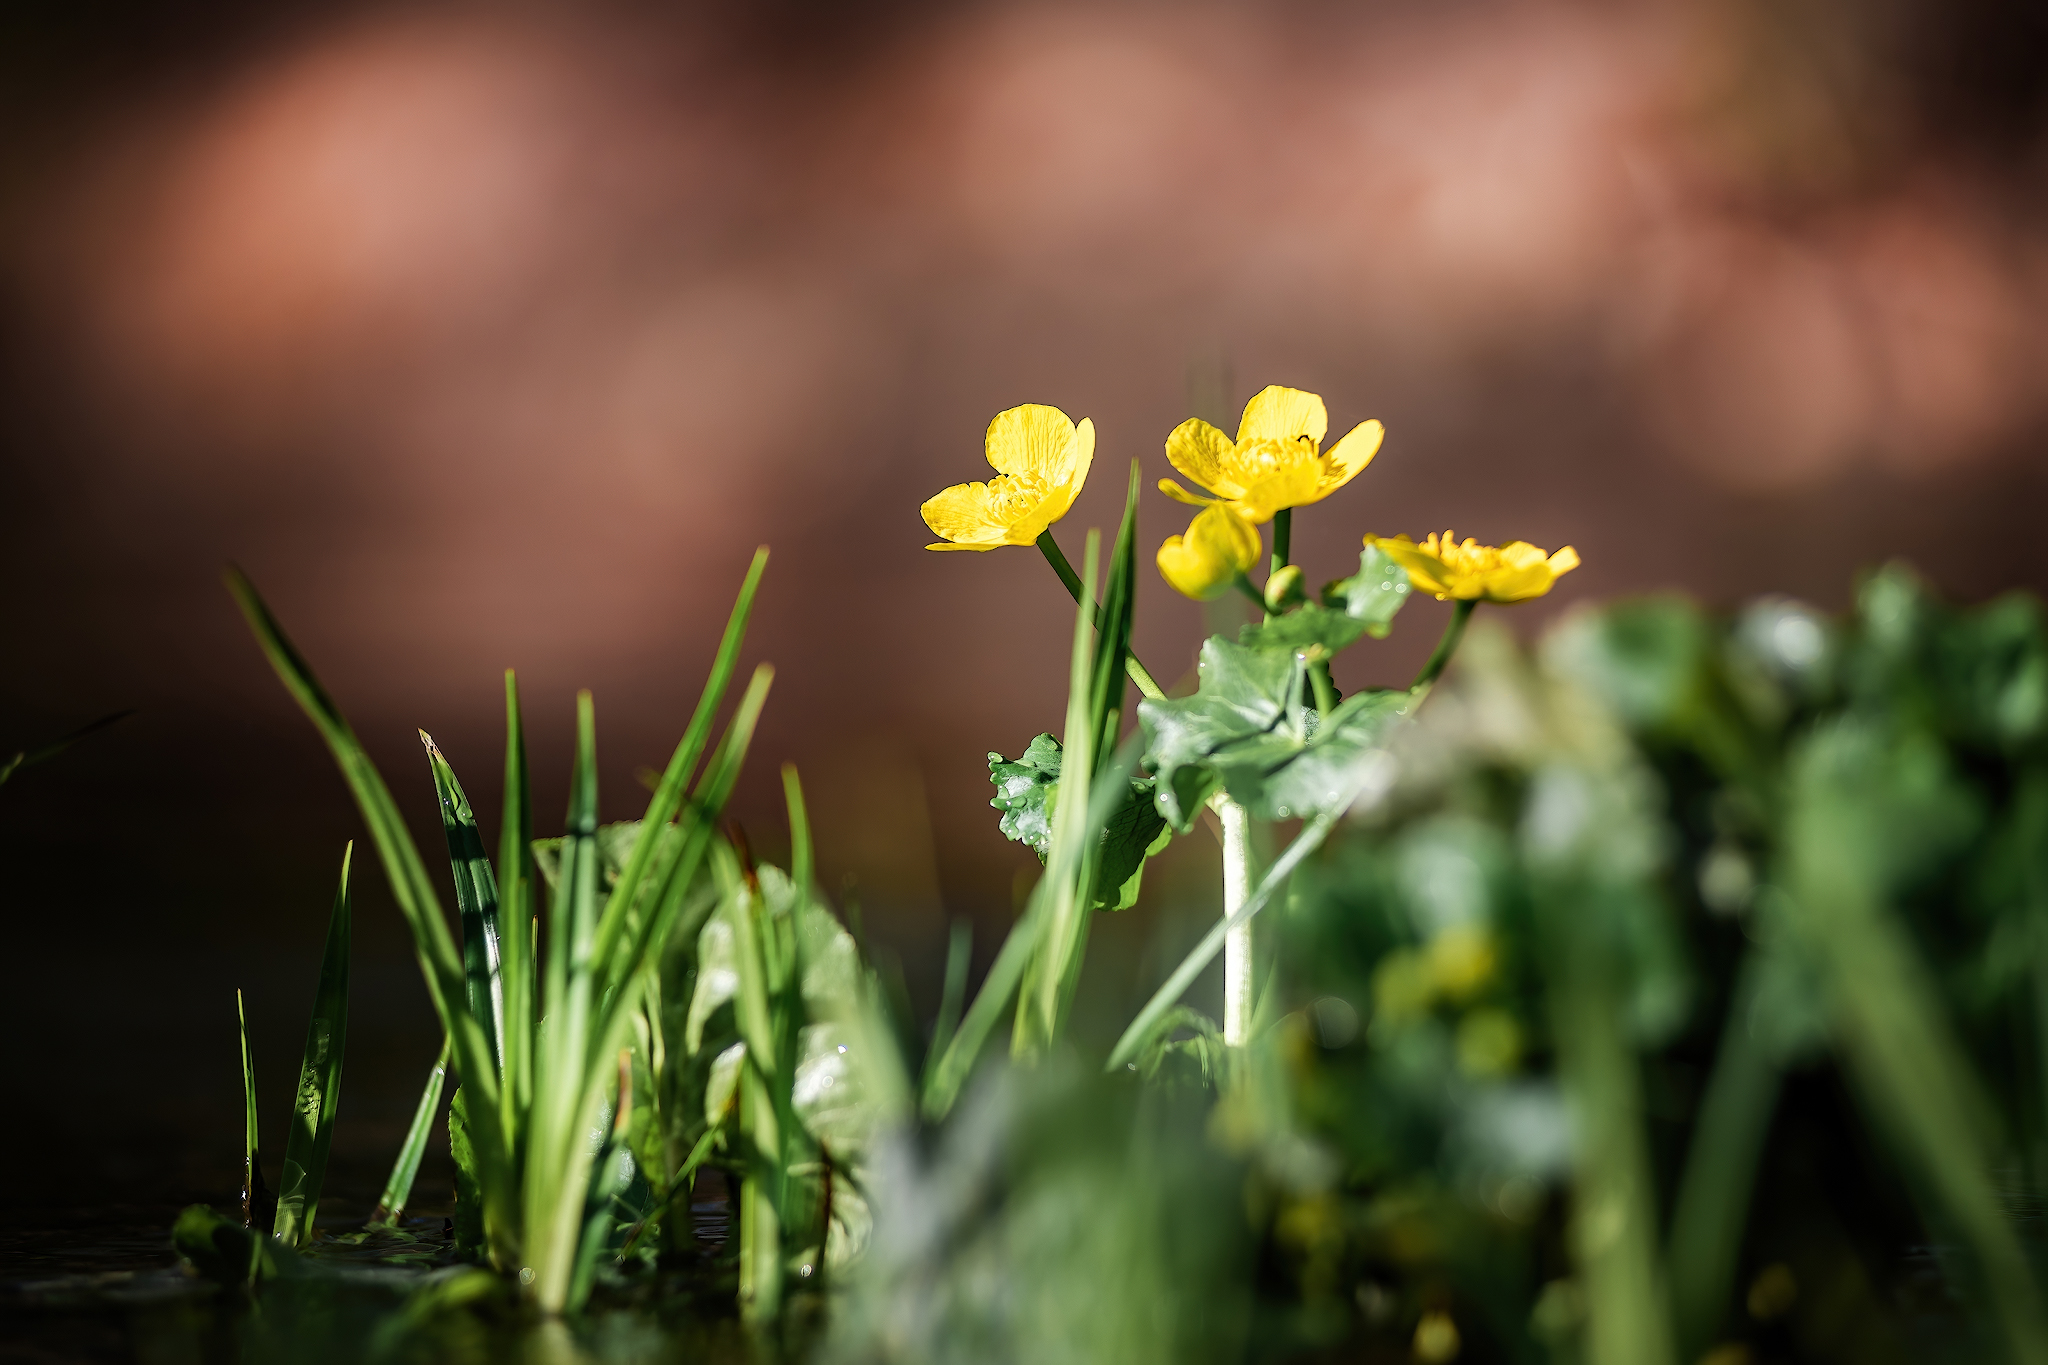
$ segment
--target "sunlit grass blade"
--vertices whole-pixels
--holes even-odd
[[[800,896],[809,896],[814,876],[812,845],[808,817],[797,767],[791,763],[785,763],[781,769],[791,834],[791,879]]]
[[[79,741],[135,713],[132,708],[100,717],[37,749],[20,751],[0,762],[0,785],[4,785],[16,772],[36,765],[53,758]]]
[[[1060,797],[1045,871],[1033,896],[1047,904],[1039,929],[1039,940],[1023,979],[1013,1024],[1012,1055],[1026,1057],[1040,1054],[1057,1039],[1069,956],[1079,951],[1087,929],[1088,900],[1086,885],[1076,885],[1088,860],[1087,817],[1100,717],[1093,688],[1093,657],[1090,647],[1090,612],[1077,610],[1073,630]],[[1085,541],[1082,597],[1092,602],[1097,577],[1099,534],[1091,529]]]
[[[601,1015],[586,1062],[590,1075],[623,1044],[627,1026],[657,965],[660,948],[677,933],[696,931],[681,918],[693,902],[688,893],[714,837],[716,822],[735,787],[774,678],[774,668],[765,664],[758,666],[678,823],[681,839],[664,875],[656,908],[636,926],[630,945],[614,951],[607,965],[607,988],[601,999]]]
[[[583,1136],[592,1101],[584,1060],[592,1026],[594,961],[601,859],[597,838],[598,802],[593,699],[586,690],[577,697],[577,740],[557,893],[550,898],[544,1012],[525,1170],[526,1245],[522,1254],[535,1275],[530,1292],[545,1311],[561,1311],[567,1300],[592,1154]]]
[[[239,570],[229,569],[226,581],[275,671],[327,742],[368,826],[396,900],[412,934],[429,993],[451,1041],[464,1084],[479,1102],[472,1123],[485,1200],[486,1227],[495,1260],[508,1254],[516,1238],[518,1210],[512,1200],[509,1157],[498,1106],[495,1061],[484,1033],[465,1008],[462,963],[424,863],[387,787],[341,713],[253,587]]]
[[[288,1248],[303,1246],[312,1233],[334,1129],[346,1045],[351,937],[350,869],[353,843],[345,849],[294,1101],[280,1181],[273,1237]]]
[[[524,1148],[524,1120],[532,1092],[533,1040],[537,988],[534,947],[535,871],[532,850],[532,820],[526,749],[516,676],[508,669],[505,678],[506,712],[506,744],[503,810],[497,880],[500,895],[499,936],[504,1014],[499,1044],[503,1063],[500,1098],[502,1123],[512,1172],[519,1172]]]
[[[446,1070],[450,1053],[450,1045],[445,1035],[441,1051],[429,1074],[414,1116],[384,1189],[370,1220],[371,1225],[395,1225],[401,1219],[437,1118],[444,1090]]]
[[[635,1168],[626,1142],[632,1114],[632,1095],[630,1053],[621,1051],[618,1064],[617,1103],[610,1137],[592,1178],[586,1202],[584,1222],[566,1304],[568,1312],[578,1311],[588,1299],[597,1266],[609,1242],[615,1220],[615,1204],[629,1189]]]
[[[462,939],[466,1004],[491,1046],[502,1076],[503,1054],[501,1045],[503,1001],[497,886],[472,807],[454,771],[429,734],[418,732],[428,756],[451,866]]]
[[[241,1200],[244,1226],[252,1229],[270,1215],[271,1203],[261,1170],[258,1112],[254,1074],[248,1043],[245,1011],[242,992],[237,989],[237,1006],[244,1099],[245,1139],[244,1181]]]
[[[661,841],[652,836],[677,815],[738,662],[754,600],[769,556],[766,546],[757,549],[741,587],[698,704],[647,807],[642,823],[643,837],[636,844],[605,905],[599,927],[596,954],[600,961],[609,961],[614,946],[652,868]]]
[[[1017,989],[1037,944],[1040,923],[1046,916],[1046,900],[1034,893],[1023,914],[1013,925],[960,1024],[928,1073],[921,1104],[926,1118],[935,1121],[944,1117],[953,1107],[982,1050]]]

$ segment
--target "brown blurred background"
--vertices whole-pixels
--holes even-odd
[[[1126,459],[1163,474],[1162,437],[1187,412],[1277,381],[1323,392],[1338,429],[1377,415],[1391,433],[1374,468],[1298,523],[1295,548],[1317,580],[1344,572],[1366,529],[1576,543],[1587,563],[1523,628],[1575,598],[1676,586],[1722,602],[1770,588],[1840,605],[1856,569],[1904,555],[1958,596],[2048,585],[2037,532],[2048,482],[2048,144],[2042,140],[2048,18],[2029,0],[1670,0],[1666,3],[893,3],[382,5],[22,1],[0,21],[1,749],[11,752],[122,706],[139,715],[0,790],[0,1030],[14,1198],[233,1186],[239,1143],[233,988],[247,989],[268,1124],[282,1124],[341,844],[361,829],[330,762],[250,644],[218,580],[228,560],[254,575],[391,777],[431,857],[439,841],[415,726],[432,730],[495,825],[501,668],[522,670],[545,831],[560,819],[574,688],[597,692],[607,819],[632,816],[681,727],[751,547],[775,547],[750,652],[781,670],[740,812],[764,850],[781,845],[774,765],[797,760],[813,793],[827,882],[851,889],[928,1012],[948,919],[972,918],[985,963],[1033,860],[997,834],[982,756],[1058,724],[1069,608],[1035,553],[929,556],[917,503],[978,473],[987,418],[1029,400],[1097,421],[1097,479],[1059,534],[1113,522]],[[359,881],[356,988],[339,1157],[356,1193],[374,1193],[439,1037],[375,863]],[[1102,929],[1092,996],[1105,1020],[1213,914],[1209,850],[1193,839],[1151,878],[1146,904]],[[1188,669],[1203,617],[1147,574],[1138,647],[1163,677]],[[1429,602],[1339,667],[1340,686],[1400,678],[1428,649],[1441,609]],[[1147,549],[1186,515],[1148,494]]]

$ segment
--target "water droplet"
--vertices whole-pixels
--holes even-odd
[[[837,1049],[838,1053],[843,1054],[847,1053],[848,1049],[845,1045],[839,1045]]]
[[[531,1285],[535,1279],[535,1272],[531,1266],[521,1268],[518,1278],[522,1285]]]

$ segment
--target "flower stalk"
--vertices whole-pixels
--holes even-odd
[[[1250,1041],[1255,1006],[1253,925],[1249,916],[1226,931],[1224,946],[1225,966],[1223,1033],[1226,1046],[1241,1047]],[[1234,920],[1251,895],[1253,887],[1251,817],[1245,807],[1225,796],[1218,796],[1214,806],[1222,825],[1224,917]]]

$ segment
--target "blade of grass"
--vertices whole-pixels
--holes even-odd
[[[622,1049],[618,1057],[616,1110],[611,1133],[601,1160],[597,1164],[585,1203],[585,1218],[566,1306],[571,1313],[579,1310],[588,1299],[597,1267],[613,1232],[615,1203],[629,1189],[635,1169],[627,1142],[632,1110],[632,1096],[630,1052]]]
[[[342,714],[245,575],[231,567],[225,580],[274,670],[326,741],[368,826],[399,907],[410,929],[431,999],[451,1040],[464,1085],[472,1087],[478,1103],[472,1129],[485,1203],[486,1227],[494,1262],[504,1261],[518,1241],[518,1209],[512,1184],[509,1154],[497,1105],[496,1062],[481,1029],[463,1006],[464,977],[459,956],[425,865],[387,787]]]
[[[951,926],[940,1005],[920,1080],[921,1087],[928,1086],[938,1059],[947,1051],[959,1022],[964,1001],[967,975],[971,964],[973,926],[972,921],[963,918],[954,920]]]
[[[467,1006],[486,1036],[502,1078],[503,1068],[502,1028],[503,996],[497,886],[471,805],[451,766],[427,731],[418,731],[427,753],[449,855],[461,932]]]
[[[1681,1360],[1697,1359],[1711,1344],[1728,1309],[1757,1167],[1776,1104],[1780,1081],[1779,1067],[1750,1026],[1759,962],[1753,949],[1741,967],[1712,1071],[1688,1149],[1674,1210],[1667,1257]]]
[[[413,1119],[378,1203],[370,1219],[370,1225],[395,1226],[401,1219],[433,1128],[443,1094],[446,1070],[450,1054],[450,1044],[445,1035],[441,1051],[429,1074]]]
[[[353,842],[346,845],[319,976],[289,1127],[272,1237],[288,1248],[304,1246],[313,1231],[337,1111],[347,1033],[351,929],[350,870]]]
[[[626,948],[615,950],[608,974],[619,982],[603,996],[600,1018],[586,1062],[587,1074],[594,1078],[601,1063],[625,1043],[624,1033],[659,963],[659,949],[685,928],[680,917],[691,902],[687,893],[714,839],[718,817],[736,784],[774,677],[773,667],[764,664],[757,667],[679,823],[679,845],[666,870],[655,912],[642,918]]]
[[[242,1205],[244,1227],[253,1229],[271,1213],[271,1201],[262,1175],[259,1145],[259,1126],[254,1074],[247,1039],[246,1019],[242,992],[237,988],[237,1005],[245,1110],[245,1165]]]
[[[1588,896],[1580,882],[1541,893],[1538,908],[1549,981],[1546,997],[1560,1080],[1577,1130],[1572,1166],[1573,1193],[1569,1240],[1586,1301],[1585,1365],[1675,1365],[1676,1357],[1656,1230],[1657,1200],[1644,1131],[1639,1062],[1624,1033],[1628,1012],[1613,951],[1586,922]]]
[[[20,751],[0,763],[0,785],[4,785],[16,772],[36,765],[53,758],[79,741],[98,731],[109,727],[134,713],[132,708],[100,717],[37,749]]]
[[[545,1011],[525,1176],[527,1224],[526,1267],[535,1272],[528,1290],[544,1312],[562,1312],[568,1298],[592,1154],[584,1137],[592,1099],[584,1061],[592,1025],[594,961],[601,855],[597,840],[598,806],[593,700],[586,690],[577,697],[577,740],[558,885],[550,904]]]
[[[800,897],[809,897],[814,875],[812,844],[806,806],[797,769],[793,763],[785,763],[781,769],[791,834],[791,879]]]
[[[953,1035],[929,1069],[920,1103],[925,1118],[936,1121],[944,1117],[956,1102],[984,1046],[1019,984],[1039,936],[1039,924],[1048,911],[1047,879],[1042,877],[1018,920],[1012,926],[980,988]],[[1090,827],[1099,830],[1113,812],[1118,782],[1127,782],[1141,751],[1140,737],[1136,736],[1119,751],[1116,764],[1091,794]]]
[[[1045,896],[1048,906],[1020,994],[1013,1025],[1012,1056],[1038,1057],[1058,1039],[1069,956],[1077,951],[1086,931],[1087,887],[1075,885],[1088,862],[1088,797],[1093,778],[1100,714],[1096,705],[1094,657],[1090,647],[1090,612],[1077,610],[1073,632],[1060,796],[1046,868],[1034,896]],[[1082,597],[1093,601],[1100,544],[1099,533],[1091,529],[1085,542]]]
[[[768,548],[757,549],[741,587],[698,705],[647,807],[642,822],[643,837],[638,840],[605,905],[599,929],[596,954],[599,961],[609,961],[629,913],[649,875],[659,844],[654,835],[676,816],[736,666],[752,610],[753,602],[768,559]]]
[[[536,989],[534,941],[535,873],[532,850],[532,821],[526,750],[516,676],[510,669],[505,675],[506,739],[504,799],[497,878],[501,896],[499,939],[504,1008],[502,1032],[499,1041],[503,1065],[500,1096],[501,1118],[512,1176],[523,1170],[525,1119],[531,1103]]]

